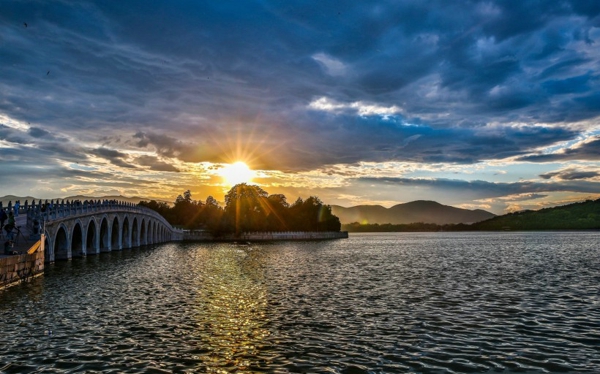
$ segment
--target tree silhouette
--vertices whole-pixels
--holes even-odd
[[[184,227],[189,228],[194,227],[197,214],[203,203],[192,200],[192,195],[189,189],[182,194],[177,197],[173,207],[172,212],[173,218],[176,224]]]
[[[193,200],[190,190],[185,191],[182,195],[178,195],[171,209],[166,203],[148,202],[140,202],[140,205],[146,206],[157,211],[167,219],[171,224],[183,227],[187,229],[206,229],[216,235],[223,233],[234,233],[238,235],[243,232],[270,231],[339,231],[341,227],[339,219],[331,213],[331,209],[328,205],[324,205],[318,197],[312,196],[305,200],[298,198],[290,207],[284,194],[270,195],[259,186],[242,183],[232,187],[225,196],[225,208],[220,207],[217,201],[211,195],[207,198],[205,203]]]
[[[338,217],[333,215],[329,206],[323,204],[321,200],[317,197],[312,196],[303,201],[299,198],[290,208],[290,215],[294,229],[300,231],[339,231],[341,227],[341,224]]]
[[[224,198],[226,203],[224,215],[227,223],[234,228],[236,235],[241,232],[256,231],[263,231],[265,228],[265,221],[269,210],[267,201],[268,193],[255,185],[249,185],[243,183],[233,186]]]

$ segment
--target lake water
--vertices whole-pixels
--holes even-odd
[[[48,265],[44,276],[0,292],[0,371],[8,373],[86,373],[257,372],[355,373],[422,372],[600,372],[600,232],[557,232],[507,233],[419,233],[351,234],[349,239],[317,242],[284,242],[265,244],[177,243],[111,253]]]

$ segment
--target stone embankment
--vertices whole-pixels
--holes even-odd
[[[10,286],[43,274],[44,270],[44,252],[39,250],[32,254],[26,254],[14,255],[0,258],[0,289]]]
[[[279,241],[302,240],[327,240],[348,238],[348,231],[334,232],[255,232],[243,233],[239,235],[232,234],[215,236],[208,232],[204,231],[195,231],[184,231],[183,240],[186,241],[225,241],[229,242],[240,241]]]
[[[118,251],[135,247],[182,240],[183,231],[174,228],[158,213],[149,209],[125,202],[101,200],[41,202],[33,202],[15,203],[9,202],[5,208],[0,200],[0,209],[8,214],[13,213],[15,218],[15,228],[9,233],[0,229],[0,287],[19,282],[43,273],[43,263],[58,260],[67,260],[103,252]],[[26,255],[27,251],[42,238],[44,243],[43,249],[31,255]]]

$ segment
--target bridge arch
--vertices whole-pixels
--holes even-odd
[[[70,259],[69,252],[69,244],[67,232],[69,232],[63,223],[59,227],[55,237],[54,244],[54,259]]]
[[[120,242],[120,237],[119,222],[118,217],[115,216],[112,221],[110,239],[110,250],[119,250],[121,249]]]
[[[121,233],[122,233],[121,238],[122,248],[130,248],[131,246],[131,240],[129,222],[129,217],[127,216],[126,215],[123,221]]]
[[[108,219],[105,214],[102,218],[100,227],[99,248],[100,252],[105,252],[110,250],[109,233],[108,223]]]
[[[146,223],[145,219],[143,219],[141,220],[140,231],[140,245],[147,245]]]
[[[73,228],[71,235],[70,248],[71,246],[71,257],[80,257],[84,255],[84,250],[83,233],[81,221],[77,220]]]
[[[95,254],[99,253],[98,240],[96,224],[95,218],[91,217],[88,223],[87,231],[86,236],[86,254]]]
[[[112,201],[93,201],[82,204],[80,202],[64,203],[57,205],[52,209],[43,209],[42,204],[32,204],[27,213],[27,226],[35,227],[36,222],[44,222],[46,235],[45,258],[47,262],[98,253],[164,242],[171,239],[176,240],[182,240],[183,232],[172,227],[160,214],[147,208],[131,204]]]
[[[138,223],[137,217],[134,217],[132,223],[132,230],[131,237],[132,247],[136,247],[140,246]]]
[[[46,262],[49,262],[54,260],[53,251],[53,244],[55,244],[47,239],[51,238],[51,237],[48,232],[48,231],[44,231],[45,237],[44,253],[44,257]]]
[[[152,228],[150,219],[149,218],[146,224],[146,244],[149,245],[154,244],[152,243],[151,228]]]
[[[148,243],[152,245],[153,244],[154,244],[154,222],[153,220],[149,220],[148,227]]]

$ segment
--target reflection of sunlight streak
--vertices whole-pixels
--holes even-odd
[[[235,222],[236,232],[235,230],[236,235],[239,234],[241,225],[240,224],[242,218],[241,215],[241,205],[238,200],[235,206],[236,210],[235,215]],[[240,187],[238,186],[237,188],[239,189]]]
[[[201,281],[198,285],[198,306],[196,316],[201,349],[209,352],[202,355],[203,370],[216,373],[246,370],[260,365],[256,361],[270,333],[266,326],[268,322],[266,315],[267,305],[267,297],[266,290],[262,282],[262,271],[257,256],[257,252],[242,250],[249,248],[231,245],[223,245],[209,249],[201,259],[197,257],[195,266],[202,275]]]
[[[272,213],[282,226],[287,229],[287,224],[283,218],[277,212],[272,206],[268,199],[261,196],[255,195],[253,192],[251,195],[247,195],[243,198],[249,200],[252,206],[259,205],[267,218]],[[235,220],[236,234],[240,233],[241,226],[241,222],[244,218],[241,213],[242,205],[240,200],[235,205]],[[238,185],[236,187],[236,195],[240,197],[243,193],[242,190],[246,189],[242,186]]]
[[[259,203],[266,213],[265,215],[268,216],[269,214],[273,214],[282,225],[287,228],[287,225],[284,219],[279,215],[275,209],[273,209],[270,203],[267,199],[261,199],[260,198]]]
[[[323,222],[325,221],[324,216],[327,212],[328,211],[328,207],[324,205],[322,205],[319,209],[318,218],[318,222]]]

